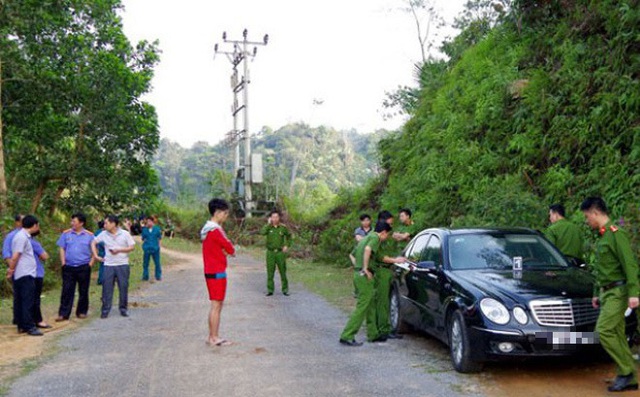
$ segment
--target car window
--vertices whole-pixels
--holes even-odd
[[[408,249],[405,254],[405,256],[409,261],[414,262],[419,262],[423,256],[423,254],[427,245],[430,235],[429,233],[417,236],[412,245]]]
[[[514,257],[522,257],[524,268],[547,268],[567,265],[566,260],[554,250],[551,247],[547,241],[536,235],[499,233],[488,233],[486,234],[473,234],[452,236],[448,241],[450,265],[452,269],[478,269],[485,268],[504,269],[513,267]]]
[[[441,263],[441,241],[437,236],[433,235],[430,240],[429,240],[421,260],[424,261],[433,261],[438,268]]]

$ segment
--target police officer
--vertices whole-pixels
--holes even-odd
[[[374,276],[378,270],[375,259],[379,254],[379,250],[380,242],[386,240],[391,230],[391,226],[385,222],[378,222],[373,233],[369,233],[364,239],[360,241],[353,252],[356,262],[354,269],[354,283],[358,289],[357,301],[356,306],[345,327],[340,337],[340,343],[349,346],[361,346],[363,342],[356,342],[355,337],[365,319],[367,323],[367,341],[374,342],[382,341],[379,334],[376,320],[375,293],[375,281]]]
[[[79,318],[86,318],[89,306],[89,289],[91,274],[91,270],[94,260],[91,249],[91,245],[94,239],[93,233],[85,229],[86,219],[85,215],[81,213],[76,213],[72,215],[71,224],[71,229],[66,230],[62,233],[57,242],[59,249],[60,259],[62,266],[62,286],[60,304],[58,316],[55,320],[57,322],[68,320],[71,314],[75,293],[77,283],[79,296],[75,314]]]
[[[583,236],[579,227],[565,218],[565,208],[560,204],[554,204],[549,207],[549,219],[551,224],[544,232],[545,237],[557,247],[563,254],[571,259],[574,258],[580,264],[584,263],[584,241]]]
[[[638,389],[637,373],[633,357],[625,336],[625,312],[628,307],[632,309],[638,307],[640,289],[638,279],[638,265],[631,248],[629,237],[627,233],[613,224],[609,217],[606,205],[601,197],[589,197],[583,201],[580,208],[584,214],[586,221],[591,228],[598,231],[599,237],[596,247],[596,258],[593,268],[596,284],[593,300],[593,307],[600,307],[600,312],[596,326],[602,346],[617,365],[617,376],[613,384],[608,387],[609,391],[616,392]]]
[[[394,232],[392,236],[393,240],[397,243],[396,245],[399,252],[403,251],[406,246],[412,238],[416,235],[418,231],[417,226],[412,219],[412,214],[411,209],[405,208],[400,210],[399,217],[400,225],[396,227]]]
[[[394,273],[391,264],[404,262],[406,259],[402,257],[396,257],[399,250],[397,241],[393,239],[388,239],[380,244],[379,254],[376,258],[376,262],[377,270],[375,276],[376,286],[376,297],[375,301],[376,311],[376,319],[378,330],[378,337],[379,341],[386,341],[387,338],[394,339],[402,339],[402,336],[393,331],[390,322],[390,296]],[[378,214],[378,223],[382,222],[392,226],[394,219],[392,214],[388,211],[384,210]]]
[[[288,282],[286,274],[286,254],[290,245],[291,235],[288,229],[284,225],[280,224],[280,213],[276,210],[270,212],[268,220],[268,224],[261,229],[260,234],[266,236],[266,247],[267,251],[266,255],[267,269],[267,296],[272,296],[274,292],[274,280],[275,270],[277,266],[281,281],[281,288],[284,295],[289,297],[288,286]]]

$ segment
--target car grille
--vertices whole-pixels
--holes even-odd
[[[579,326],[596,322],[599,311],[593,308],[590,299],[577,299],[575,300],[568,299],[564,300],[536,300],[530,302],[530,307],[534,317],[539,324],[545,326]]]

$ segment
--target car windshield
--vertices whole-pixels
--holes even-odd
[[[483,234],[470,234],[452,235],[448,241],[448,248],[450,265],[452,270],[469,269],[512,269],[515,263],[522,261],[522,269],[544,269],[568,266],[566,259],[544,239],[538,235],[510,233],[485,233]]]

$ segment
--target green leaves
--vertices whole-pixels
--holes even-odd
[[[159,61],[157,43],[142,42],[133,47],[124,34],[117,12],[121,7],[120,0],[70,0],[52,2],[6,1],[0,9],[0,53],[8,67],[2,79],[4,86],[3,101],[6,126],[4,140],[7,157],[7,171],[13,184],[9,188],[22,193],[15,197],[14,206],[23,207],[28,203],[30,191],[39,190],[30,203],[31,211],[35,211],[45,202],[52,212],[59,203],[68,208],[91,206],[100,212],[121,210],[146,203],[157,195],[156,180],[148,164],[158,144],[157,116],[153,107],[139,99],[149,90],[154,66]]]

